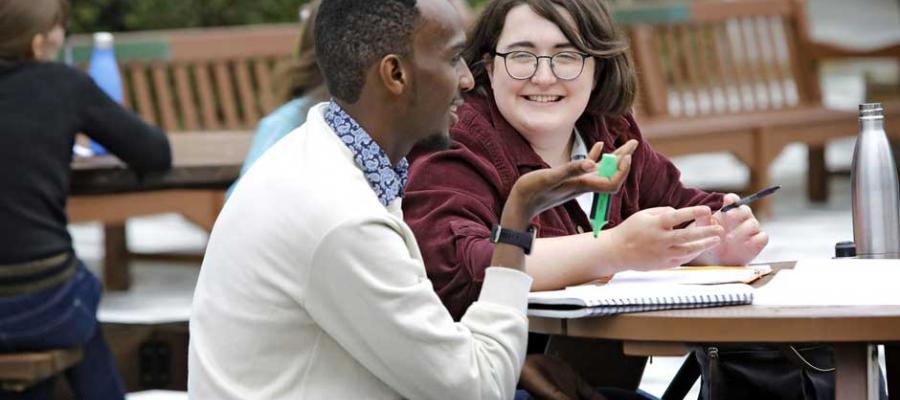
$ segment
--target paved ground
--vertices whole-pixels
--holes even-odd
[[[774,212],[762,225],[772,238],[770,244],[757,260],[763,262],[832,256],[834,242],[852,239],[849,185],[848,178],[832,178],[831,200],[826,204],[811,204],[804,198],[806,154],[804,146],[790,146],[770,168],[775,181],[785,187],[774,198]],[[184,319],[187,315],[197,272],[196,265],[136,262],[134,266],[135,284],[132,290],[124,294],[107,294],[101,306],[100,318],[109,321],[134,321]],[[900,14],[896,0],[810,0],[813,36],[819,39],[860,47],[870,47],[900,39]],[[132,249],[144,251],[156,250],[198,252],[203,248],[207,235],[174,214],[137,219],[128,223],[129,245]],[[896,67],[888,63],[863,64],[848,63],[828,65],[823,81],[828,103],[834,106],[852,108],[864,98],[864,76],[879,80],[890,80],[898,76]],[[747,180],[747,170],[727,154],[684,157],[675,160],[684,173],[685,182],[699,186],[738,186]],[[102,257],[102,241],[100,227],[96,224],[80,224],[70,226],[78,254],[90,265],[96,266]],[[641,387],[651,393],[660,395],[680,364],[681,358],[656,358],[649,365]],[[828,163],[834,167],[849,166],[853,141],[842,141],[831,145],[828,152]],[[132,398],[158,398],[152,395]],[[897,125],[900,121],[887,121]]]

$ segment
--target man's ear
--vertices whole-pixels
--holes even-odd
[[[36,60],[42,58],[44,50],[45,40],[46,40],[44,35],[39,33],[39,34],[34,35],[31,41],[31,54],[32,58]]]
[[[385,87],[388,92],[394,95],[401,95],[405,90],[409,83],[409,74],[403,63],[397,55],[390,54],[381,59],[378,68],[379,76]]]

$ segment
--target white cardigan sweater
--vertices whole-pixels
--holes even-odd
[[[323,103],[310,110],[307,122],[268,150],[242,179],[220,214],[211,235],[194,297],[190,327],[189,392],[192,399],[512,399],[525,354],[527,331],[526,305],[531,279],[523,273],[505,268],[488,268],[480,298],[458,324],[453,321],[434,292],[426,273],[413,233],[403,221],[399,198],[384,208],[353,161],[352,154],[325,122]]]

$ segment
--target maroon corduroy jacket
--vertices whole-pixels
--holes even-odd
[[[405,220],[412,228],[422,251],[428,275],[436,291],[455,319],[461,318],[468,306],[477,299],[494,246],[488,239],[490,230],[499,220],[503,206],[515,181],[525,173],[548,166],[532,149],[529,144],[502,116],[491,98],[470,94],[458,112],[460,120],[451,130],[453,142],[451,149],[428,153],[416,150],[410,155],[411,167],[403,203]],[[682,207],[705,204],[715,209],[721,206],[722,195],[686,188],[681,184],[679,171],[666,157],[654,151],[643,138],[631,114],[616,118],[582,117],[576,124],[589,150],[597,141],[604,141],[604,152],[610,152],[630,139],[636,139],[641,143],[633,155],[630,173],[621,190],[612,196],[608,228],[613,227],[632,214],[642,209],[660,206]],[[539,238],[554,237],[591,231],[588,217],[574,200],[541,213],[533,222]]]

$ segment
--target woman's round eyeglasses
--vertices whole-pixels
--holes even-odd
[[[548,59],[550,63],[550,67],[552,72],[555,77],[561,80],[573,80],[579,77],[583,71],[585,60],[591,56],[587,54],[574,51],[565,51],[557,53],[551,56],[539,56],[527,51],[511,51],[506,53],[494,52],[494,56],[503,57],[506,70],[510,77],[517,80],[524,80],[532,78],[536,72],[541,59]]]

